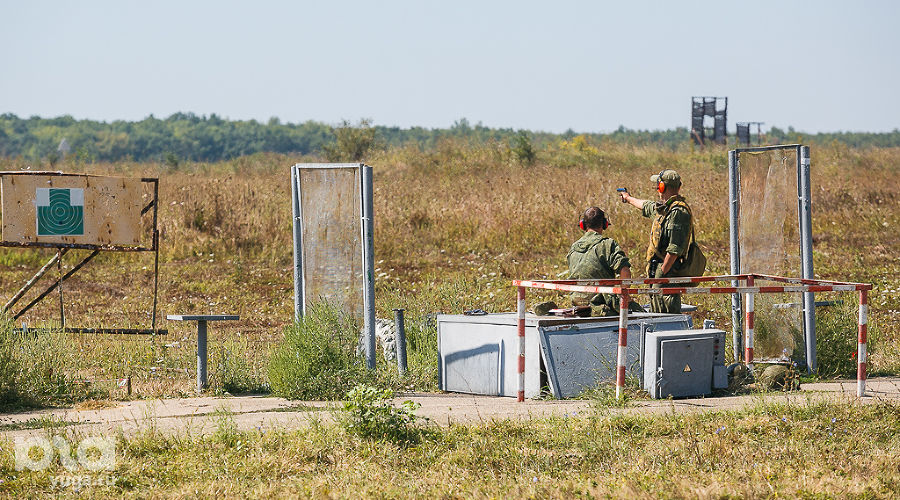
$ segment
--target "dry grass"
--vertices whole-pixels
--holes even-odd
[[[728,266],[726,150],[680,151],[572,140],[541,150],[533,167],[518,166],[504,143],[476,145],[446,140],[431,151],[398,147],[377,153],[367,162],[375,166],[376,300],[379,317],[391,317],[390,309],[405,306],[410,322],[429,336],[425,314],[478,307],[491,311],[509,310],[514,301],[510,278],[550,278],[563,269],[566,249],[579,235],[576,218],[584,207],[595,204],[607,209],[613,224],[609,232],[628,252],[639,275],[649,224],[636,211],[616,201],[615,187],[626,186],[636,197],[652,197],[648,176],[665,167],[678,168],[685,180],[684,191],[697,216],[697,235],[710,260],[710,273],[724,273]],[[211,372],[215,389],[266,389],[265,370],[272,342],[279,340],[292,315],[291,243],[288,166],[302,159],[278,155],[256,155],[217,164],[188,164],[175,171],[163,165],[134,163],[68,165],[65,170],[161,178],[161,272],[159,316],[177,313],[237,313],[243,318],[238,324],[215,324],[211,330]],[[872,336],[879,346],[870,359],[874,371],[900,371],[900,328],[900,281],[897,270],[900,259],[900,149],[856,150],[837,145],[813,150],[813,219],[817,275],[827,278],[872,282],[877,286],[870,296]],[[172,333],[161,339],[69,335],[72,370],[104,387],[113,399],[125,395],[111,380],[131,374],[136,396],[178,395],[192,392],[195,343],[192,324],[164,323]],[[65,286],[68,319],[72,325],[140,326],[149,324],[150,256],[104,255]],[[51,254],[38,251],[0,250],[0,284],[9,296]],[[433,343],[424,340],[411,348],[412,375],[406,380],[392,379],[395,384],[434,390]],[[698,316],[729,324],[725,297],[691,299],[701,307]],[[22,318],[30,326],[51,325],[59,310],[55,296]],[[20,160],[0,160],[0,170],[26,168]]]
[[[213,436],[191,435],[164,436],[149,429],[142,435],[119,439],[115,471],[85,474],[98,487],[64,487],[66,479],[83,473],[66,471],[56,460],[46,471],[15,471],[10,454],[0,453],[0,493],[11,497],[53,495],[107,498],[204,497],[251,498],[294,497],[338,498],[385,497],[495,498],[502,497],[752,498],[823,498],[842,497],[893,498],[900,487],[900,413],[896,404],[880,403],[865,405],[833,402],[787,406],[761,404],[746,410],[685,415],[621,416],[591,414],[525,422],[493,421],[477,425],[436,428],[417,446],[407,447],[350,436],[337,426],[319,426],[293,431],[237,431],[225,414]],[[51,431],[68,435],[71,442],[78,442],[77,431],[62,429]]]

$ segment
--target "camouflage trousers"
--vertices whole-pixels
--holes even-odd
[[[656,313],[681,314],[681,294],[673,294],[661,295],[651,295],[650,300],[650,311]],[[675,286],[683,286],[681,285],[666,285],[654,284],[652,288],[661,288]]]

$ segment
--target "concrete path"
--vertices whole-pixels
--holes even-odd
[[[160,400],[146,400],[112,403],[113,407],[97,409],[50,409],[21,413],[0,415],[0,437],[10,438],[47,435],[48,431],[43,424],[51,420],[68,424],[50,430],[54,433],[72,432],[83,435],[108,435],[120,432],[129,435],[152,429],[169,434],[195,435],[213,433],[222,425],[233,425],[242,430],[263,429],[288,429],[311,425],[312,421],[328,422],[332,420],[331,410],[335,403],[289,401],[281,398],[258,396],[206,397]],[[734,410],[762,402],[786,402],[798,404],[827,400],[859,401],[864,404],[887,400],[900,404],[900,378],[878,378],[868,380],[866,398],[856,400],[856,381],[842,381],[804,384],[801,391],[790,393],[774,393],[695,399],[635,401],[625,408],[610,408],[609,413],[644,414]],[[416,393],[400,396],[397,401],[409,399],[422,405],[417,414],[439,425],[486,422],[497,419],[522,419],[583,414],[593,411],[589,400],[530,400],[520,404],[511,398],[477,396],[458,394],[428,394]]]

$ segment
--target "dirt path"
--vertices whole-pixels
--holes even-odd
[[[58,429],[72,430],[83,435],[116,433],[120,431],[128,435],[151,429],[166,433],[195,435],[214,432],[224,422],[233,422],[236,427],[243,430],[280,428],[289,429],[310,425],[312,421],[330,422],[333,403],[289,401],[281,398],[258,396],[206,397],[122,402],[113,407],[100,409],[52,409],[12,414],[0,415],[0,436],[11,439],[36,435],[47,435],[40,422],[51,418],[68,424]],[[409,399],[422,404],[417,414],[430,419],[437,424],[482,422],[494,419],[522,419],[581,414],[591,410],[589,401],[579,400],[527,401],[519,404],[512,398],[487,397],[456,394],[416,394],[403,395],[398,401]],[[638,401],[623,409],[609,409],[613,413],[646,414],[733,410],[762,402],[789,402],[800,404],[825,400],[855,400],[856,381],[839,381],[805,384],[800,391],[793,393],[776,393],[696,399]],[[887,400],[900,403],[900,378],[879,378],[868,380],[866,397],[860,400],[864,404]]]

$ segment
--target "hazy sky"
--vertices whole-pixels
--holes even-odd
[[[655,130],[689,125],[691,95],[729,96],[729,133],[737,121],[755,121],[807,131],[887,131],[900,127],[900,1],[523,1],[226,1],[0,1],[0,112],[47,117],[69,114],[77,118],[138,120],[152,114],[160,118],[179,111],[241,119],[336,122],[367,117],[382,125],[445,127],[462,117],[488,126],[553,131],[610,131],[620,126]]]

